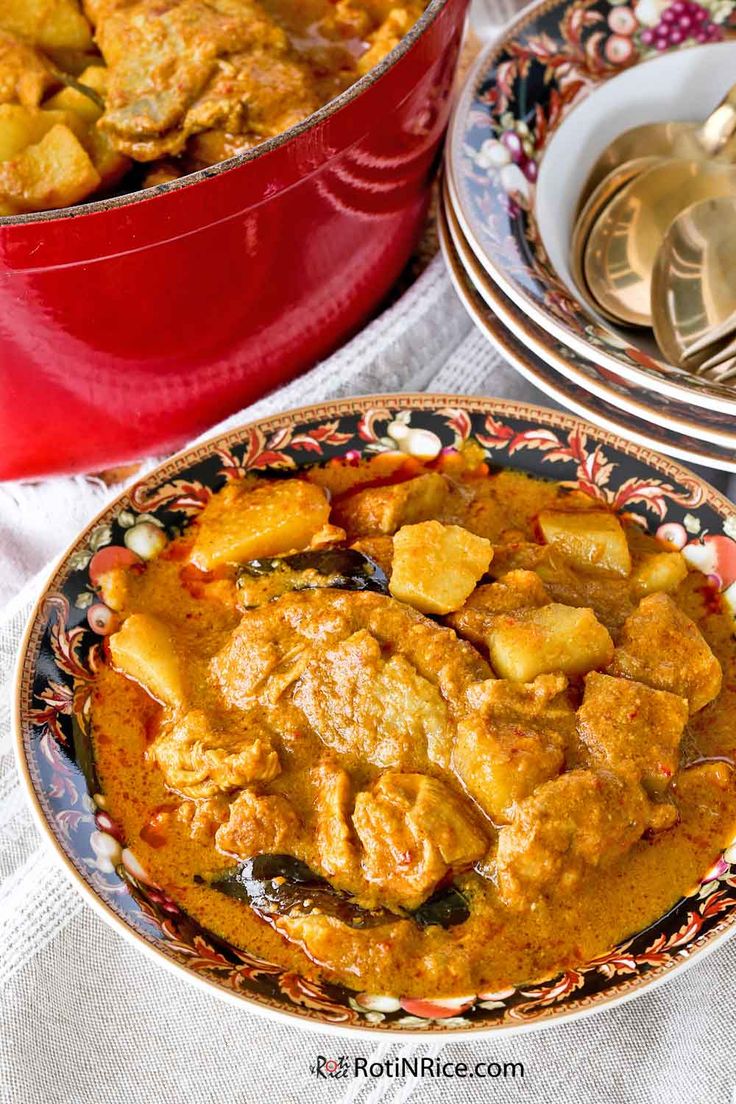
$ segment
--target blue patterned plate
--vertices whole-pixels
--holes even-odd
[[[664,532],[695,565],[717,579],[731,605],[736,605],[736,519],[729,501],[677,463],[558,412],[499,400],[403,394],[342,400],[295,411],[236,429],[174,457],[118,498],[81,533],[50,578],[32,616],[19,661],[16,712],[17,754],[21,771],[40,824],[82,893],[115,928],[183,977],[237,1003],[323,1030],[410,1033],[477,1033],[542,1025],[601,1008],[645,989],[713,947],[736,928],[736,846],[731,845],[698,885],[658,922],[597,958],[555,977],[495,993],[477,993],[460,999],[414,1000],[314,982],[224,942],[191,919],[155,884],[105,807],[90,750],[88,723],[90,698],[111,619],[93,584],[101,563],[129,556],[125,538],[138,524],[160,525],[172,535],[197,514],[214,491],[247,472],[288,471],[338,456],[358,457],[391,450],[436,452],[455,449],[472,436],[483,447],[490,462],[576,485],[606,504],[638,515],[650,530]]]

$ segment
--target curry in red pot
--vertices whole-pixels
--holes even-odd
[[[359,79],[393,49],[423,13],[425,0],[83,0],[48,0],[44,3],[7,0],[0,6],[0,215],[50,210],[119,191],[165,183],[248,150],[300,122]]]

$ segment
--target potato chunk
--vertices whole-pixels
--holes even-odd
[[[498,616],[488,634],[489,652],[493,667],[501,677],[521,682],[530,682],[540,674],[560,671],[569,675],[580,675],[609,663],[613,654],[613,643],[607,630],[597,619],[591,609],[573,607],[552,603],[541,607]]]
[[[71,87],[66,87],[44,102],[44,113],[51,111],[64,112],[67,118],[77,120],[77,126],[72,128],[89,155],[101,179],[102,184],[109,186],[117,182],[130,169],[131,161],[114,148],[108,136],[95,126],[103,111],[91,97]],[[101,93],[105,92],[108,71],[102,66],[89,66],[79,77],[79,82]]]
[[[621,576],[629,576],[631,569],[631,558],[625,532],[618,518],[610,512],[595,510],[565,511],[542,510],[538,516],[539,527],[546,542],[555,546],[579,569],[605,572]]]
[[[366,535],[393,534],[403,525],[416,523],[435,517],[442,512],[450,494],[448,482],[437,472],[429,472],[406,481],[383,487],[366,488],[349,495],[334,505],[333,521],[344,528],[352,538]]]
[[[574,891],[589,869],[606,864],[626,853],[652,824],[651,806],[640,786],[615,775],[587,770],[573,770],[545,783],[521,804],[511,825],[501,829],[498,840],[497,867],[499,889],[502,897],[511,907],[524,907],[540,897]]]
[[[435,520],[402,527],[394,537],[392,570],[390,589],[393,596],[424,613],[445,614],[459,608],[472,592],[477,582],[488,569],[493,554],[490,542],[456,525],[445,525]]]
[[[0,163],[0,205],[15,213],[48,210],[69,206],[86,198],[100,186],[101,178],[84,148],[69,126],[58,124],[52,127],[37,144],[28,146],[14,158]]]
[[[446,622],[461,636],[477,645],[488,648],[490,631],[498,614],[513,612],[520,609],[538,608],[552,602],[537,573],[525,570],[515,570],[507,573],[495,582],[477,587],[461,608],[447,617]]]
[[[47,59],[30,44],[0,30],[0,104],[14,104],[29,107],[38,106],[47,90],[56,84],[57,80]],[[0,14],[0,28],[2,25],[2,18]]]
[[[489,842],[474,822],[462,799],[440,780],[420,774],[384,773],[371,791],[360,792],[356,798],[353,822],[364,851],[362,863],[364,873],[369,882],[379,889],[381,902],[411,909],[418,907],[449,872],[467,867],[484,855]]]
[[[134,613],[125,620],[120,630],[109,638],[109,648],[114,667],[142,685],[150,695],[163,704],[176,708],[182,705],[184,698],[184,686],[180,662],[174,648],[168,628],[161,620],[146,614]]]
[[[489,680],[470,689],[468,697],[475,711],[459,723],[452,758],[453,767],[469,792],[495,823],[500,824],[510,820],[518,803],[530,795],[537,786],[559,774],[564,765],[566,747],[574,727],[574,713],[565,695],[567,680],[563,675],[541,675],[531,684],[510,683],[504,680]]]
[[[203,710],[192,710],[165,727],[150,748],[149,753],[160,769],[168,786],[187,797],[196,798],[210,798],[220,793],[234,790],[256,781],[270,781],[280,772],[279,759],[270,742],[268,732],[255,716],[246,719],[241,726],[223,727],[215,725]]]
[[[15,158],[30,146],[39,143],[55,125],[67,125],[71,120],[68,113],[61,111],[54,111],[15,104],[5,103],[0,106],[0,161],[5,162]]]
[[[701,709],[719,694],[722,682],[722,667],[695,624],[665,593],[656,593],[643,598],[634,612],[626,619],[608,673],[637,680],[657,689],[666,690],[688,699],[691,714]]]
[[[578,712],[578,727],[581,738],[594,762],[615,772],[623,766],[632,768],[650,792],[663,793],[672,781],[678,766],[681,739],[688,716],[688,704],[685,699],[669,692],[650,688],[636,681],[618,678],[592,671],[586,678],[584,700]]]
[[[64,49],[87,50],[92,46],[91,28],[81,11],[77,0],[2,0],[0,7],[0,28],[23,38],[44,49]]]
[[[635,593],[640,597],[651,593],[662,592],[670,593],[675,590],[688,574],[688,569],[686,561],[680,552],[656,552],[644,556],[637,565],[632,576],[632,582]]]
[[[258,558],[278,556],[304,549],[328,522],[330,506],[322,489],[298,478],[257,483],[231,484],[213,496],[200,516],[197,533],[191,556],[192,563],[202,570],[211,570],[223,564],[235,564]]]

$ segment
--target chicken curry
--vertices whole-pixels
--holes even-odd
[[[736,829],[736,713],[732,619],[709,580],[627,518],[582,493],[511,470],[490,471],[474,445],[426,465],[391,453],[358,462],[332,461],[288,477],[244,477],[215,492],[195,521],[169,542],[159,530],[145,557],[102,574],[98,586],[116,620],[92,702],[94,753],[107,807],[152,878],[201,924],[245,950],[311,977],[380,993],[439,997],[491,991],[545,977],[593,957],[657,919],[702,878]]]
[[[393,49],[421,15],[426,0],[82,0],[4,0],[0,7],[0,216],[52,209],[118,192],[165,183],[249,149],[290,128],[351,85]]]

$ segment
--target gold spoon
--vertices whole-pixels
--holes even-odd
[[[603,150],[587,177],[578,202],[578,210],[582,211],[588,199],[606,176],[624,162],[636,160],[649,156],[691,160],[722,156],[729,161],[736,156],[736,150],[730,140],[736,133],[736,85],[702,123],[679,121],[643,124],[623,132]]]
[[[716,369],[722,372],[725,369],[727,362],[736,360],[736,339],[730,341],[717,352],[700,363],[698,370],[698,374],[712,373]]]
[[[599,183],[588,199],[577,218],[573,231],[570,256],[571,273],[579,291],[592,307],[616,323],[618,318],[607,313],[591,295],[585,280],[583,257],[589,235],[599,216],[611,200],[625,185],[645,171],[661,163],[663,159],[657,156],[650,156],[633,159],[613,168]]]
[[[670,161],[647,170],[622,188],[609,203],[590,232],[584,254],[583,264],[586,283],[594,299],[608,315],[626,325],[652,326],[651,292],[653,271],[657,255],[672,221],[686,208],[704,199],[721,196],[736,196],[736,167],[707,161]]]
[[[655,337],[664,355],[675,364],[709,369],[736,353],[730,340],[736,331],[736,196],[722,196],[704,200],[683,210],[669,226],[657,255],[652,274],[651,307]]]

